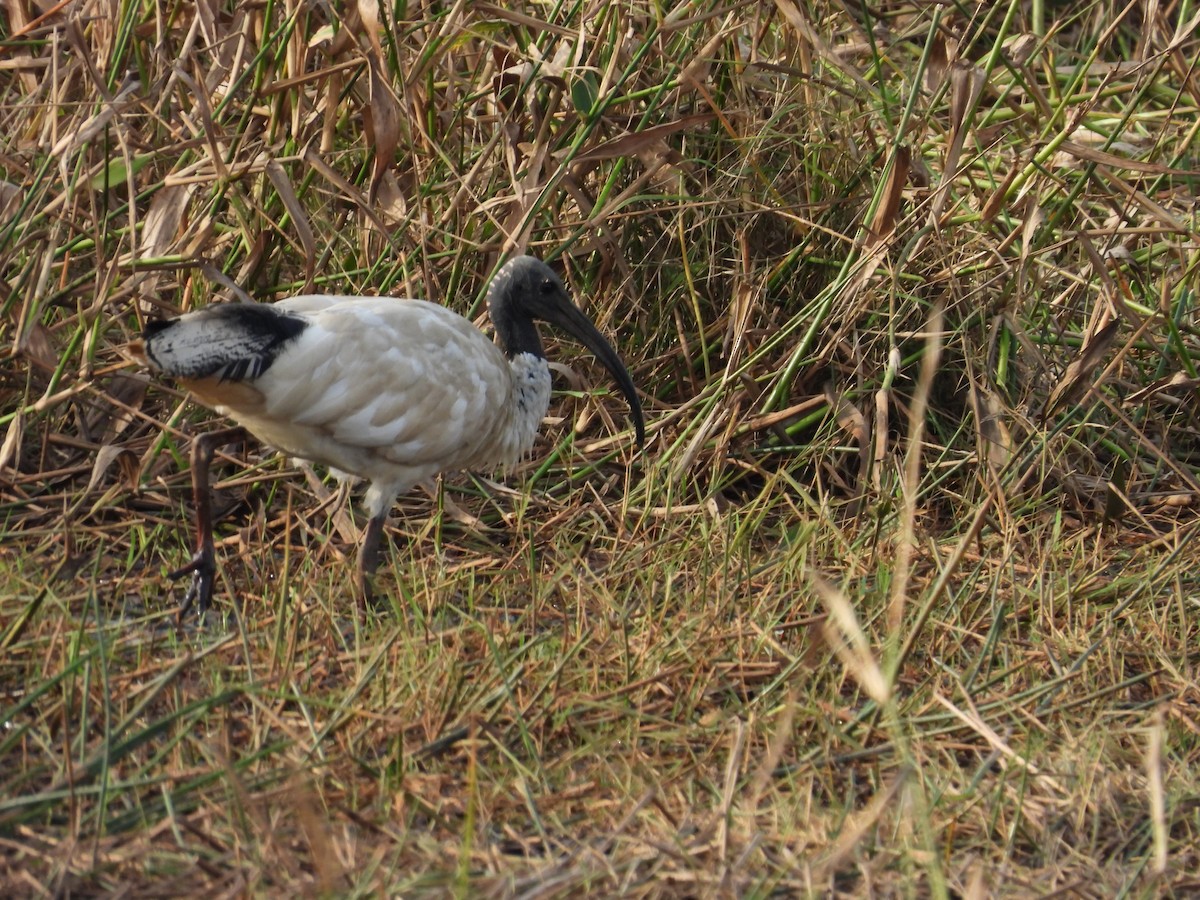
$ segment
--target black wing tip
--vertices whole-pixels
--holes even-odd
[[[305,318],[262,304],[231,303],[214,305],[181,317],[146,322],[142,342],[145,357],[159,369],[175,377],[192,378],[216,378],[222,382],[254,380],[267,371],[281,351],[304,331],[309,323]]]
[[[143,340],[148,340],[161,333],[171,327],[179,320],[176,318],[152,320],[146,322],[142,334]]]

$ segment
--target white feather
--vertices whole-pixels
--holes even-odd
[[[512,461],[529,451],[549,403],[550,377],[546,360],[522,353],[510,363],[500,350],[467,320],[441,306],[418,300],[301,296],[277,305],[308,320],[308,327],[279,353],[268,370],[252,383],[263,399],[258,408],[242,409],[227,404],[223,411],[268,443],[297,458],[320,463],[368,479],[379,488],[367,495],[386,505],[415,484],[443,470],[486,468]]]

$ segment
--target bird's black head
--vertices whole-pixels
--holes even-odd
[[[488,297],[489,312],[504,351],[510,358],[520,353],[529,353],[544,358],[545,353],[534,322],[541,320],[562,328],[589,348],[614,377],[629,403],[639,447],[644,445],[645,434],[643,412],[630,375],[617,354],[588,318],[573,304],[561,279],[543,261],[527,256],[519,256],[506,263],[497,274],[489,288]]]

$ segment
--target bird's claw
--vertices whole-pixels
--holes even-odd
[[[357,577],[357,582],[359,606],[362,611],[380,608],[380,599],[375,592],[373,582],[373,573],[359,571]]]
[[[194,605],[197,611],[198,617],[202,618],[211,604],[216,567],[212,548],[204,547],[196,552],[188,564],[169,573],[168,577],[173,580],[177,580],[191,573],[192,579],[177,612],[177,621],[182,623]]]

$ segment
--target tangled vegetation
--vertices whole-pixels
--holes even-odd
[[[748,2],[349,3],[5,0],[0,6],[0,681],[0,893],[6,896],[153,895],[767,896],[1187,896],[1200,889],[1200,566],[1197,559],[1200,353],[1200,12],[1189,2],[959,4]],[[172,571],[190,552],[188,443],[214,416],[133,366],[121,350],[149,320],[216,302],[271,301],[305,291],[432,298],[480,321],[487,277],[515,251],[550,259],[627,362],[648,409],[648,449],[635,451],[622,400],[586,354],[548,333],[559,389],[531,459],[505,472],[459,474],[398,503],[383,577],[391,607],[360,616],[351,589],[358,514],[325,479],[257,445],[228,449],[217,486],[220,621],[176,628]]]

